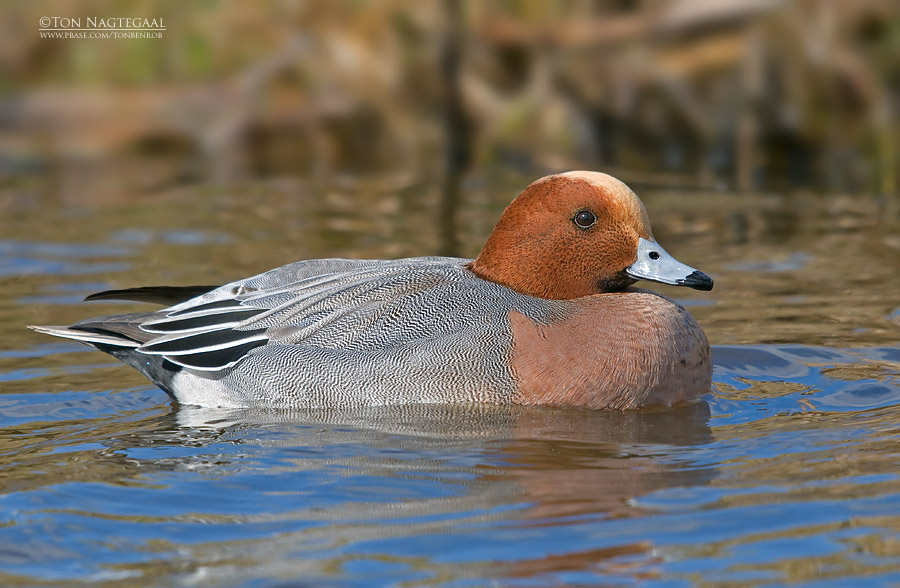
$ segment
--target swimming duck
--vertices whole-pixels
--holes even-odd
[[[423,257],[394,260],[325,259],[300,261],[218,287],[151,287],[103,292],[86,298],[140,301],[166,305],[162,310],[91,318],[69,326],[33,326],[36,331],[87,343],[133,366],[180,403],[213,407],[298,408],[386,404],[479,402],[626,409],[691,401],[711,388],[710,346],[701,327],[685,309],[661,295],[631,286],[640,279],[710,291],[714,280],[673,258],[654,240],[645,208],[639,198],[621,181],[602,173],[578,171],[548,176],[533,182],[506,208],[477,258]]]

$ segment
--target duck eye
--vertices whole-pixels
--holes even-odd
[[[597,219],[595,215],[591,212],[587,210],[581,210],[575,214],[573,220],[575,224],[582,228],[588,228],[592,226],[596,223]]]
[[[650,251],[648,255],[651,260],[658,260],[660,256],[658,252],[654,251]]]

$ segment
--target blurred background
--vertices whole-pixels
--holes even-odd
[[[338,177],[375,179],[401,185],[441,176],[507,168],[539,175],[546,171],[576,168],[602,169],[640,184],[729,190],[797,190],[894,193],[897,184],[900,87],[900,5],[890,0],[842,2],[753,0],[657,1],[638,0],[477,2],[389,0],[380,1],[138,2],[43,0],[4,4],[0,21],[0,178],[7,183],[33,174],[77,192],[74,182],[111,166],[129,190],[158,189],[172,183],[300,176],[328,183]],[[162,39],[89,40],[40,38],[38,22],[42,16],[125,16],[162,19],[167,27]],[[122,186],[113,181],[106,189],[121,193]]]
[[[387,258],[433,254],[475,256],[504,206],[528,183],[548,173],[581,168],[608,172],[626,181],[647,203],[656,236],[675,256],[715,276],[718,284],[712,295],[675,291],[679,299],[700,296],[714,303],[694,309],[715,342],[895,340],[894,287],[900,288],[897,177],[900,166],[900,4],[892,0],[822,1],[731,0],[417,1],[374,1],[146,2],[33,0],[0,6],[0,277],[32,274],[36,280],[3,282],[27,301],[37,288],[52,302],[73,303],[94,289],[154,283],[219,283],[299,259],[321,257]],[[41,36],[41,17],[158,19],[166,26],[161,39],[63,39]],[[73,262],[58,244],[87,246],[82,259],[99,260],[90,281],[60,291]],[[37,306],[33,322],[47,322],[45,315],[67,309]],[[869,298],[877,286],[884,299],[875,306]]]

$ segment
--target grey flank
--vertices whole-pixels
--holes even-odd
[[[66,329],[43,328],[45,332],[82,340],[112,354],[143,372],[182,403],[206,406],[293,408],[455,402],[510,402],[516,390],[509,364],[512,342],[508,312],[515,310],[543,324],[567,314],[572,303],[533,298],[479,278],[465,268],[466,258],[422,257],[387,261],[331,259],[301,261],[225,285],[161,311],[90,319]],[[113,342],[119,320],[123,339],[118,347]]]

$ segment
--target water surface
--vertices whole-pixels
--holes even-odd
[[[369,185],[329,187],[282,181],[220,189],[203,185],[111,198],[10,185],[0,195],[0,502],[0,585],[387,586],[731,585],[871,585],[900,583],[900,345],[900,262],[896,202],[800,196],[642,192],[658,240],[676,257],[716,277],[712,293],[656,288],[684,303],[704,326],[714,347],[715,389],[696,406],[630,413],[464,405],[289,413],[178,408],[134,371],[89,348],[25,331],[23,324],[64,324],[86,316],[134,309],[119,303],[79,303],[86,294],[106,288],[156,284],[216,284],[299,259],[325,256],[396,257],[436,253],[434,187]],[[474,255],[500,211],[526,179],[470,180],[459,213],[461,255]]]

